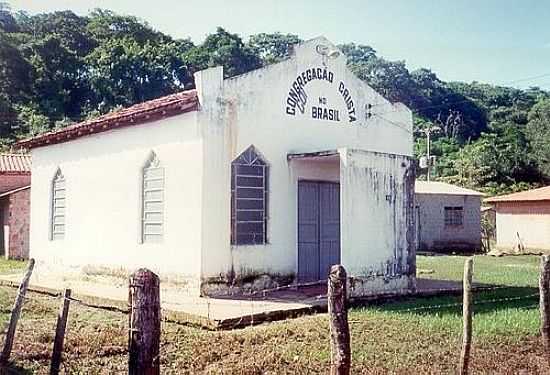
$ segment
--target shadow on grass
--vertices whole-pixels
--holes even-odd
[[[399,300],[390,302],[386,301],[376,301],[365,304],[363,306],[377,311],[386,312],[423,315],[440,315],[462,316],[462,295],[447,295],[449,296],[425,297],[406,297]],[[474,313],[490,313],[510,309],[538,309],[538,303],[539,299],[538,288],[530,287],[499,287],[499,289],[479,290],[473,292]]]
[[[22,367],[18,366],[12,362],[11,361],[8,365],[0,367],[0,375],[22,375],[33,374],[33,372]]]

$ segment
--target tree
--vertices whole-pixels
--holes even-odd
[[[12,101],[16,102],[21,100],[29,94],[31,81],[31,73],[32,67],[22,54],[18,47],[14,46],[6,35],[0,32],[0,94],[4,94]]]
[[[20,47],[23,54],[32,67],[32,80],[31,91],[42,112],[54,120],[58,120],[66,116],[77,118],[81,116],[81,106],[88,100],[89,90],[84,73],[85,69],[84,62],[72,51],[63,46],[61,39],[53,35],[49,35],[41,39],[37,39]]]
[[[144,21],[132,16],[127,16],[119,15],[109,10],[96,9],[89,14],[89,21],[87,25],[87,30],[97,42],[102,42],[114,39],[131,39],[141,45],[153,42],[160,43],[172,41],[172,38],[152,28]]]
[[[216,66],[224,66],[224,77],[230,77],[245,73],[262,66],[262,61],[259,55],[249,46],[245,45],[241,38],[236,34],[232,34],[220,27],[218,27],[216,33],[208,35],[204,42],[199,46],[192,48],[185,55],[185,59],[193,73],[200,70]]]
[[[251,36],[247,45],[254,50],[256,54],[260,56],[263,62],[263,65],[267,65],[279,62],[287,58],[293,45],[300,43],[302,40],[297,35],[291,34],[271,33],[273,34],[262,33]]]
[[[57,11],[59,12],[46,13],[30,16],[25,13],[21,13],[17,14],[17,21],[20,28],[21,32],[26,34],[31,40],[24,40],[23,43],[33,41],[54,37],[59,40],[61,46],[77,56],[84,57],[99,44],[99,41],[94,39],[92,35],[87,28],[89,21],[87,17],[81,17],[70,11]]]
[[[24,138],[37,135],[47,131],[50,129],[51,123],[50,119],[39,111],[36,105],[32,104],[28,105],[20,105],[17,109],[17,127],[14,133],[15,138]]]
[[[365,45],[358,45],[354,43],[339,44],[338,47],[347,58],[347,64],[351,66],[357,65],[364,64],[373,58],[376,58],[376,51],[372,47]]]
[[[448,182],[470,188],[477,188],[485,184],[494,178],[494,171],[491,167],[491,159],[493,155],[491,151],[492,148],[489,142],[484,140],[478,142],[472,143],[465,146],[458,152],[453,161],[453,168],[455,173],[443,179]]]
[[[9,137],[14,128],[17,124],[17,112],[9,98],[4,94],[0,94],[0,137],[3,138]]]
[[[104,43],[87,56],[86,61],[90,69],[89,76],[91,88],[94,96],[95,109],[106,112],[120,105],[127,106],[182,90],[191,84],[191,78],[187,70],[180,47],[174,42],[161,44],[147,43],[142,45],[133,39],[124,38],[122,39],[112,39]]]
[[[13,33],[19,31],[19,28],[15,19],[11,11],[11,7],[10,7],[9,3],[4,2],[0,2],[0,32]]]
[[[19,138],[33,135],[139,102],[193,87],[193,72],[222,64],[226,78],[287,59],[292,45],[302,40],[296,34],[264,33],[252,35],[246,44],[238,35],[219,28],[199,45],[195,45],[188,39],[175,39],[157,30],[138,18],[98,9],[85,16],[63,11],[31,15],[22,12],[12,13],[7,3],[0,1],[0,147]],[[549,92],[536,87],[523,90],[474,82],[445,82],[429,69],[422,68],[410,72],[404,61],[391,61],[378,56],[375,49],[367,45],[348,43],[338,46],[348,58],[348,67],[376,90],[390,100],[404,102],[414,112],[414,127],[417,131],[428,124],[440,126],[441,132],[433,134],[431,152],[437,157],[436,176],[473,188],[489,189],[493,192],[513,190],[550,179]],[[415,154],[425,153],[425,137],[415,137]]]
[[[526,127],[526,135],[531,144],[531,155],[536,161],[541,172],[548,178],[550,177],[550,99],[544,99],[535,104],[529,112],[528,119],[528,123]]]

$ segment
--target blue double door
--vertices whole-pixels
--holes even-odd
[[[305,282],[326,280],[331,266],[340,262],[340,184],[332,182],[306,181],[299,181],[298,186],[298,282]]]

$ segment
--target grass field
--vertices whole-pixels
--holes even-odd
[[[232,331],[213,332],[170,323],[163,323],[161,354],[162,374],[196,373],[261,374],[327,373],[329,361],[328,323],[326,313]],[[460,352],[461,332],[461,314],[460,297],[412,299],[380,305],[353,309],[349,315],[352,339],[353,373],[386,373],[454,373]],[[475,295],[474,344],[472,363],[473,373],[547,373],[543,366],[542,351],[538,335],[539,321],[537,296],[522,298],[537,293],[538,258],[529,256],[493,258],[479,256],[475,260],[475,281],[509,286],[509,288],[483,292]],[[65,351],[64,372],[80,374],[125,373],[127,366],[127,315],[88,308],[72,303]],[[49,359],[52,346],[56,315],[60,301],[53,298],[31,293],[24,307],[12,357],[14,373],[48,373]],[[440,256],[436,257],[418,257],[418,267],[422,277],[461,280],[464,257]],[[0,288],[0,320],[6,324],[16,290]],[[500,302],[480,303],[505,297],[518,298]],[[0,269],[14,266],[3,265],[0,261]],[[433,306],[447,305],[438,309]]]

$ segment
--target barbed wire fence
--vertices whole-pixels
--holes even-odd
[[[348,297],[349,278],[345,277],[343,281],[332,278],[314,282],[298,283],[242,292],[230,300],[238,318],[228,320],[227,324],[216,327],[231,330],[261,323],[269,319],[273,302],[282,301],[277,293],[306,288],[315,289],[308,299],[318,301],[297,311],[292,316],[303,315],[328,310],[331,357],[331,368],[342,367],[345,374],[351,366],[351,356],[338,357],[342,353],[351,353],[348,327],[366,322],[359,319],[348,320],[347,315],[349,307],[355,304],[359,306],[383,307],[386,312],[405,314],[418,314],[463,309],[464,328],[461,361],[457,366],[461,374],[468,373],[470,358],[472,330],[471,320],[477,310],[489,305],[518,304],[518,308],[529,309],[540,307],[540,330],[546,359],[550,361],[550,258],[544,255],[541,259],[538,293],[527,287],[518,287],[519,291],[510,292],[516,287],[509,285],[472,285],[472,270],[467,270],[470,260],[466,260],[463,287],[424,287],[420,294],[410,294],[416,305],[409,307],[398,307],[406,303],[382,305],[379,295],[360,299],[358,303]],[[137,366],[131,371],[132,361],[129,361],[129,373],[138,373],[148,366],[159,367],[161,321],[176,323],[182,322],[167,317],[172,309],[161,308],[159,293],[160,282],[145,291],[140,291],[145,283],[133,281],[130,279],[128,309],[94,303],[73,297],[69,289],[62,292],[40,292],[43,296],[56,299],[61,303],[55,333],[54,346],[51,356],[51,374],[59,373],[60,366],[65,366],[62,359],[63,343],[70,303],[75,303],[87,309],[101,309],[128,315],[129,341],[127,351],[129,358],[143,358],[132,362]],[[18,321],[24,302],[35,299],[26,294],[34,263],[31,259],[24,278],[19,286],[8,326],[0,359],[0,365],[6,366],[9,361]],[[228,301],[215,298],[203,298],[201,303],[206,309],[206,321],[217,320],[215,312],[219,307],[227,307]],[[425,305],[418,305],[419,297],[445,297],[450,295],[462,296],[464,300],[450,303],[431,303],[427,301]],[[140,341],[142,329],[152,330],[153,334],[148,333],[144,336],[157,338],[146,343]],[[184,310],[188,303],[169,302],[172,308]],[[381,299],[392,301],[400,295],[388,293]],[[326,335],[326,328],[320,320],[317,329]],[[148,270],[139,270],[154,279],[156,275]],[[146,301],[141,303],[131,296],[141,295]],[[144,353],[155,353],[154,346],[159,348],[154,356],[146,355],[143,360]],[[344,300],[335,299],[334,293]],[[132,345],[132,332],[136,334]],[[473,289],[478,297],[473,297]]]

